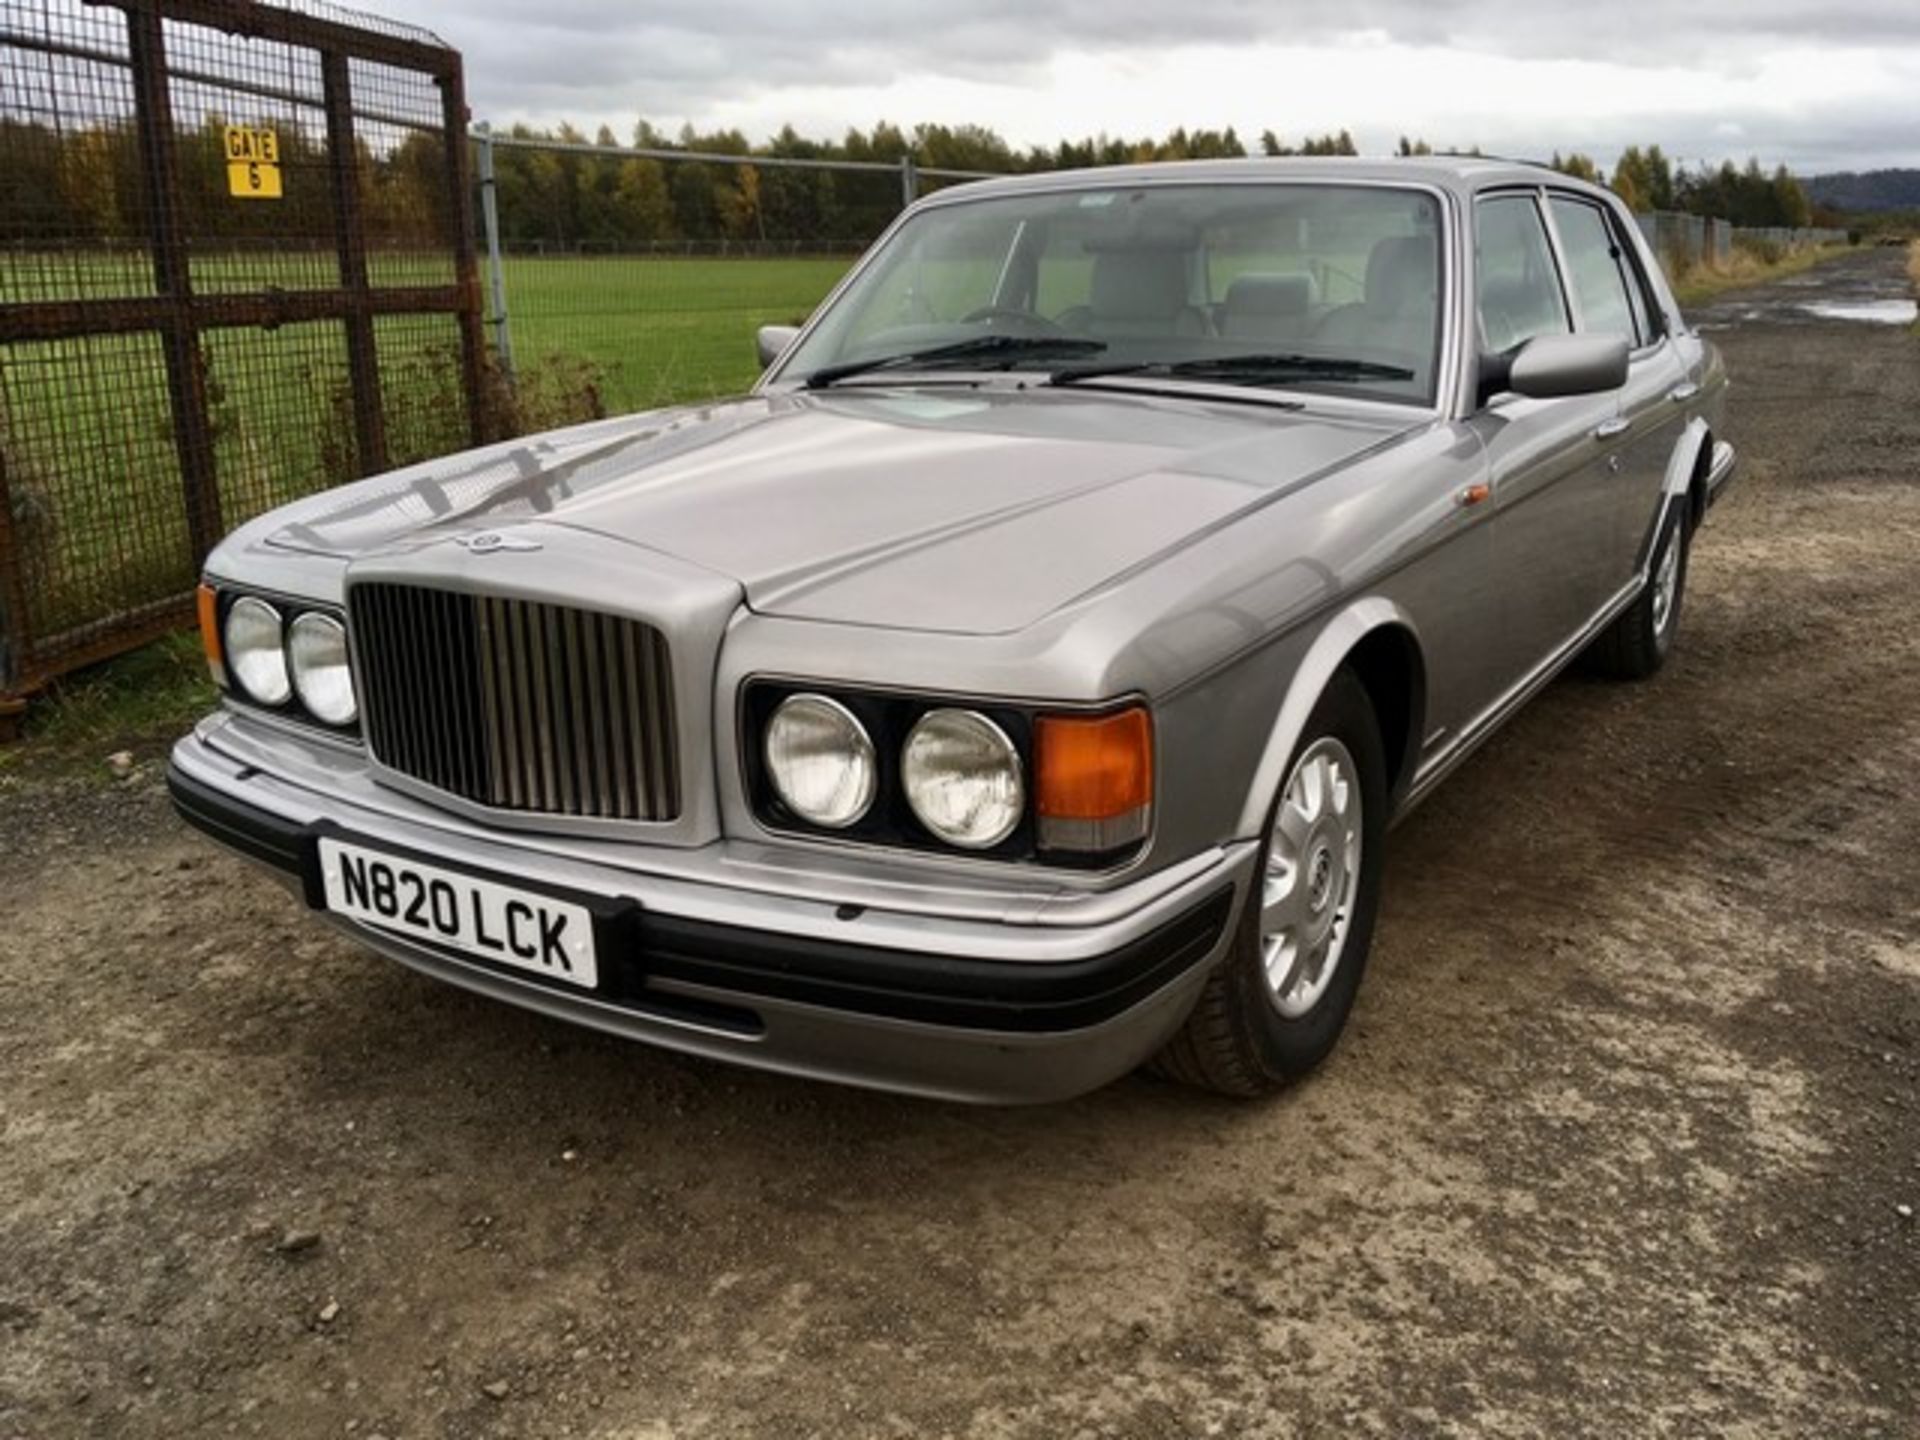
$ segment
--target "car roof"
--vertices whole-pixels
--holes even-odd
[[[1468,196],[1491,187],[1548,183],[1597,196],[1611,193],[1537,163],[1487,157],[1425,156],[1368,159],[1340,156],[1293,156],[1154,162],[995,177],[939,190],[921,204],[1073,189],[1213,182],[1294,181],[1422,184]]]

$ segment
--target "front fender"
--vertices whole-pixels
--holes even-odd
[[[1263,833],[1272,802],[1314,707],[1337,671],[1366,636],[1389,626],[1403,629],[1420,646],[1419,628],[1399,605],[1377,594],[1353,601],[1326,621],[1298,665],[1253,772],[1234,833],[1236,838],[1256,838]],[[1416,739],[1420,726],[1410,727]]]

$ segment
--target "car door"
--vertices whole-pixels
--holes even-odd
[[[1604,590],[1614,597],[1633,584],[1658,516],[1665,473],[1684,421],[1683,402],[1690,396],[1685,365],[1652,302],[1636,252],[1622,230],[1619,217],[1594,199],[1552,191],[1548,202],[1580,330],[1622,336],[1630,347],[1629,373],[1606,426],[1612,433],[1601,445],[1607,471],[1611,528]]]
[[[1619,402],[1613,393],[1546,400],[1505,393],[1488,396],[1470,422],[1485,446],[1496,513],[1496,550],[1507,605],[1498,647],[1510,688],[1564,649],[1604,603],[1612,579],[1613,473],[1606,462]],[[1538,188],[1527,188],[1482,195],[1475,206],[1475,293],[1482,353],[1507,356],[1534,336],[1569,333],[1575,323]]]

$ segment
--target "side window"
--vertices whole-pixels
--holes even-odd
[[[1645,336],[1638,323],[1622,267],[1624,259],[1600,209],[1592,203],[1555,195],[1550,201],[1567,265],[1570,284],[1578,302],[1583,331],[1623,336],[1632,347],[1643,343]]]
[[[1490,353],[1503,353],[1540,334],[1565,334],[1571,329],[1542,216],[1532,195],[1501,195],[1482,200],[1476,210],[1476,292],[1479,320],[1484,341]]]

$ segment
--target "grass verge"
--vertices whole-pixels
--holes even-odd
[[[1672,282],[1675,296],[1682,306],[1694,304],[1728,290],[1750,286],[1802,272],[1846,252],[1850,247],[1836,245],[1809,248],[1787,253],[1772,261],[1746,249],[1736,249],[1729,263],[1721,267],[1697,267],[1683,273]]]
[[[126,749],[142,760],[156,757],[215,704],[216,697],[196,632],[173,635],[57,682],[28,705],[19,740],[0,746],[0,779],[81,775],[111,780],[106,757]]]

